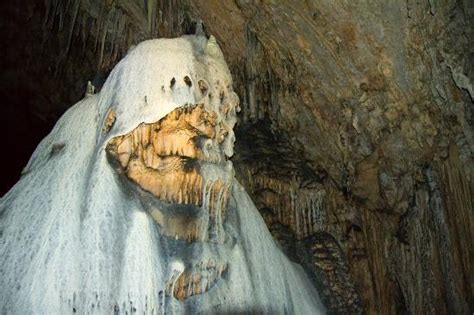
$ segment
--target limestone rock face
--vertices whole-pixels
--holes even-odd
[[[241,97],[242,120],[236,136],[253,134],[237,142],[237,155],[234,161],[238,177],[249,191],[274,234],[294,255],[294,260],[301,262],[318,277],[324,301],[334,313],[354,313],[356,309],[375,314],[411,313],[469,314],[474,311],[473,270],[473,156],[473,8],[469,1],[449,2],[428,1],[421,3],[408,2],[308,1],[230,1],[223,5],[218,1],[191,1],[192,10],[222,45]]]
[[[53,130],[39,145],[25,169],[23,177],[0,201],[0,313],[5,314],[63,314],[70,313],[93,314],[191,314],[199,313],[212,314],[252,312],[266,314],[319,314],[325,312],[316,290],[300,266],[288,260],[275,243],[261,216],[242,186],[234,178],[232,162],[226,160],[233,155],[234,127],[239,101],[232,89],[231,76],[215,39],[202,36],[186,36],[181,38],[144,41],[131,50],[112,72],[99,94],[88,96],[69,110],[58,122]]]

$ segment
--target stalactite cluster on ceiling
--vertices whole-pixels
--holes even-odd
[[[188,26],[186,6],[186,1],[177,0],[169,1],[160,1],[154,0],[140,1],[110,0],[106,1],[72,0],[65,1],[59,0],[46,0],[43,25],[45,38],[56,36],[56,32],[67,34],[60,46],[58,62],[67,57],[73,41],[79,41],[82,45],[82,50],[91,49],[98,56],[97,65],[99,69],[110,69],[123,55],[131,46],[147,39],[161,37],[172,37],[184,33],[184,28]],[[180,8],[179,13],[175,12],[176,8]]]

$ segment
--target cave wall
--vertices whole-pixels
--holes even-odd
[[[468,314],[474,312],[473,291],[473,150],[473,4],[469,1],[379,2],[373,1],[226,1],[210,0],[180,1],[28,1],[23,8],[5,4],[4,29],[19,30],[3,34],[9,43],[2,65],[2,96],[8,100],[2,115],[2,126],[10,144],[28,143],[21,158],[10,157],[17,164],[26,163],[29,151],[67,107],[82,97],[88,80],[99,88],[107,73],[131,45],[147,38],[176,36],[194,31],[192,23],[202,20],[206,33],[216,37],[230,66],[242,107],[237,133],[235,164],[238,178],[250,193],[274,236],[291,259],[302,264],[319,288],[324,301],[334,313],[365,313],[380,314],[411,313]]]
[[[469,314],[473,308],[472,268],[473,250],[472,116],[473,92],[472,2],[420,2],[286,1],[237,1],[223,5],[218,1],[192,1],[191,5],[220,43],[234,73],[243,108],[236,161],[239,171],[238,177],[252,193],[268,224],[285,225],[297,240],[303,241],[322,233],[334,238],[342,250],[351,274],[330,278],[322,265],[314,267],[330,285],[327,296],[347,296],[340,301],[334,301],[336,312],[357,308],[358,298],[351,298],[354,286],[361,297],[366,312],[375,314],[406,313],[444,313]],[[330,245],[319,239],[319,245],[325,248],[314,261],[331,260]],[[353,286],[342,285],[352,280]]]

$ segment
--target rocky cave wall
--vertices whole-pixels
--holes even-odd
[[[230,66],[242,107],[237,133],[235,164],[238,178],[251,194],[274,236],[291,259],[301,264],[317,285],[325,302],[334,313],[411,314],[437,313],[468,314],[473,312],[473,244],[474,236],[473,191],[473,74],[474,69],[473,22],[474,9],[471,1],[378,2],[368,1],[189,1],[38,1],[28,0],[23,7],[2,3],[5,56],[2,63],[1,95],[7,101],[2,110],[2,124],[10,147],[17,148],[10,158],[12,165],[23,166],[32,149],[66,108],[81,98],[89,80],[99,89],[109,70],[131,45],[147,38],[176,36],[195,31],[197,21],[202,21],[205,33],[216,36]]]

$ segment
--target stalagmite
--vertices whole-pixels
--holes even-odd
[[[187,36],[176,39],[149,40],[137,45],[114,69],[99,93],[91,94],[68,111],[34,152],[20,181],[0,200],[0,314],[64,314],[74,312],[81,314],[187,314],[202,313],[317,314],[325,312],[318,295],[300,266],[289,261],[276,245],[250,198],[235,178],[232,162],[235,122],[239,104],[226,63],[215,39],[202,36]],[[296,227],[299,235],[309,234],[315,227],[323,196],[317,195],[294,201]],[[58,10],[56,0],[49,3],[50,17]],[[267,183],[280,192],[282,183]],[[148,1],[151,11],[156,7],[155,1]]]

